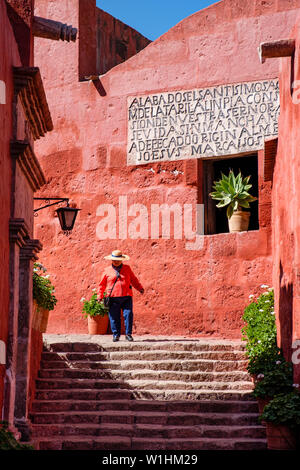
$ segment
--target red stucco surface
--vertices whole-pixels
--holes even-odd
[[[33,192],[24,174],[17,164],[13,189],[12,183],[12,158],[10,150],[10,145],[13,140],[19,140],[30,139],[29,125],[25,123],[26,117],[20,99],[14,104],[14,92],[13,67],[28,66],[33,66],[33,38],[31,32],[32,8],[33,1],[29,0],[16,1],[12,0],[7,2],[0,0],[0,44],[1,48],[0,61],[0,80],[5,83],[5,103],[2,94],[0,108],[0,212],[1,216],[0,233],[0,340],[5,342],[8,362],[0,366],[0,409],[2,414],[4,394],[14,408],[15,379],[17,356],[17,352],[18,340],[18,327],[21,320],[15,316],[19,302],[19,259],[10,253],[9,226],[10,218],[24,219],[29,230],[29,236],[33,237]],[[29,395],[34,393],[34,381],[38,372],[41,349],[42,333],[32,331],[29,348],[32,352],[28,351],[28,361],[27,368],[24,373],[28,373],[29,383]],[[4,388],[5,374],[7,374],[6,381],[6,393]],[[16,278],[10,277],[14,271]],[[10,244],[13,249],[15,241]],[[11,418],[10,412],[7,418]]]
[[[132,28],[126,25],[102,10],[98,8],[96,10],[96,21],[97,25],[96,32],[96,40],[98,43],[98,52],[96,58],[96,64],[97,70],[101,75],[105,73],[114,66],[119,64],[131,57],[148,45],[151,41],[146,38]]]
[[[92,82],[78,82],[79,44],[63,45],[36,38],[35,58],[41,69],[46,93],[54,124],[54,131],[36,144],[35,149],[48,181],[40,195],[70,197],[81,209],[72,234],[67,238],[61,231],[53,209],[43,210],[35,222],[35,237],[41,240],[45,248],[39,258],[47,268],[56,289],[57,306],[50,316],[48,333],[87,333],[87,324],[81,313],[80,298],[89,296],[92,288],[97,287],[102,271],[108,263],[102,258],[114,249],[120,249],[131,256],[130,265],[145,288],[145,295],[134,293],[134,333],[208,335],[230,338],[239,338],[243,311],[248,302],[249,294],[260,292],[260,284],[272,285],[272,244],[270,216],[271,184],[262,182],[263,152],[259,152],[260,230],[234,234],[205,235],[202,249],[197,251],[186,250],[185,240],[147,239],[133,239],[99,240],[96,234],[97,225],[102,218],[96,212],[100,204],[111,203],[118,209],[119,196],[127,196],[128,207],[134,203],[146,204],[150,211],[151,203],[193,203],[202,202],[199,198],[200,173],[196,161],[182,161],[127,167],[126,162],[127,128],[127,96],[193,88],[278,77],[279,61],[267,61],[264,65],[260,64],[257,51],[260,42],[281,39],[289,35],[295,20],[295,8],[300,6],[300,1],[256,1],[250,2],[224,0],[187,18],[133,57],[102,75],[96,87]],[[57,2],[36,0],[36,14],[70,23],[79,24],[78,13],[72,0]]]
[[[11,66],[19,64],[19,58],[16,44],[11,26],[6,14],[6,8],[4,0],[0,0],[0,43],[2,52],[0,58],[0,78],[5,84],[5,103],[0,104],[0,125],[1,129],[0,138],[0,207],[1,219],[0,242],[0,258],[1,262],[0,277],[0,340],[7,342],[8,327],[9,297],[9,229],[11,182],[11,163],[9,149],[9,145],[12,134],[12,105],[13,87]],[[0,371],[0,407],[3,388],[3,384],[2,380],[4,371]]]
[[[298,184],[300,176],[300,162],[299,155],[300,133],[299,127],[300,121],[300,99],[299,34],[299,17],[291,36],[296,40],[295,62],[288,58],[281,59],[280,85],[281,89],[281,110],[279,132],[279,144],[274,173],[273,198],[272,197],[273,211],[272,223],[273,227],[273,259],[274,263],[273,272],[279,343],[283,348],[287,358],[291,360],[291,355],[294,351],[299,363],[299,345],[293,350],[291,344],[300,338],[300,227],[299,219],[300,207],[300,197]],[[294,364],[299,383],[300,375],[300,369],[299,364]]]

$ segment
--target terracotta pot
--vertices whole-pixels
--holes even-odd
[[[38,330],[39,328],[39,319],[38,308],[37,304],[35,300],[33,300],[33,312],[32,325],[31,325],[33,329]]]
[[[266,399],[261,398],[257,398],[259,413],[260,416],[262,414],[265,407],[271,400],[271,398],[264,398]],[[266,421],[262,420],[261,419],[261,424],[265,426],[267,425]]]
[[[265,406],[271,401],[271,398],[267,398],[263,399],[261,398],[257,398],[259,413],[260,414],[262,414]]]
[[[102,335],[107,333],[108,324],[109,320],[108,315],[101,316],[99,315],[94,317],[88,316],[88,330],[89,334],[93,335],[98,334]]]
[[[41,333],[45,333],[47,329],[49,315],[49,311],[45,309],[42,309],[40,317],[40,323],[39,330]]]
[[[47,327],[49,315],[49,310],[43,308],[38,306],[35,300],[34,299],[33,306],[33,313],[32,328],[45,334]]]
[[[268,449],[273,450],[291,450],[296,449],[296,436],[294,432],[287,426],[281,425],[276,425],[267,421],[266,425],[267,445]]]
[[[249,226],[250,212],[242,211],[234,211],[231,217],[228,221],[229,229],[230,233],[236,232],[247,231]]]

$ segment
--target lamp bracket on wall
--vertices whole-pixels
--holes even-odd
[[[67,234],[68,234],[72,231],[78,212],[80,209],[69,207],[69,198],[53,198],[41,197],[39,198],[34,198],[34,200],[38,200],[43,201],[47,204],[38,208],[34,209],[34,216],[38,216],[37,212],[45,208],[58,204],[65,202],[67,205],[56,210],[62,230]],[[54,201],[56,202],[49,202]]]
[[[46,202],[51,201],[55,201],[57,202],[49,203],[36,209],[34,209],[34,213],[38,212],[38,211],[43,209],[60,203],[65,202],[67,203],[67,208],[69,205],[69,198],[50,198],[44,197],[38,198],[40,197],[35,197],[34,200],[38,200]]]

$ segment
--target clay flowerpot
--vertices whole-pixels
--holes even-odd
[[[40,327],[39,329],[41,333],[45,333],[47,329],[49,314],[49,310],[43,309],[42,310],[40,320]]]
[[[260,414],[262,414],[265,406],[271,401],[271,398],[264,398],[266,399],[261,398],[257,398],[259,413]]]
[[[242,211],[234,211],[232,215],[228,220],[229,228],[230,233],[236,232],[247,231],[249,226],[250,212]]]
[[[265,407],[271,400],[271,398],[259,398],[258,396],[257,400],[258,404],[259,414],[260,415],[262,414]],[[267,425],[266,421],[262,420],[261,419],[261,424],[265,426]]]
[[[34,299],[33,306],[33,313],[32,328],[45,334],[47,327],[49,315],[49,310],[43,308],[38,306],[35,300]]]
[[[273,450],[291,450],[296,449],[296,436],[294,432],[288,427],[284,425],[276,425],[267,421],[266,425],[267,445],[268,449]]]
[[[88,331],[90,335],[102,335],[107,333],[108,324],[109,320],[108,315],[100,316],[102,315],[98,315],[96,316],[88,316]]]

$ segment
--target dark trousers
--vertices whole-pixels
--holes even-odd
[[[125,335],[132,335],[133,316],[132,303],[132,296],[124,296],[120,297],[111,297],[110,301],[109,316],[111,329],[114,336],[121,336],[121,309],[123,310],[123,314],[125,326]]]

